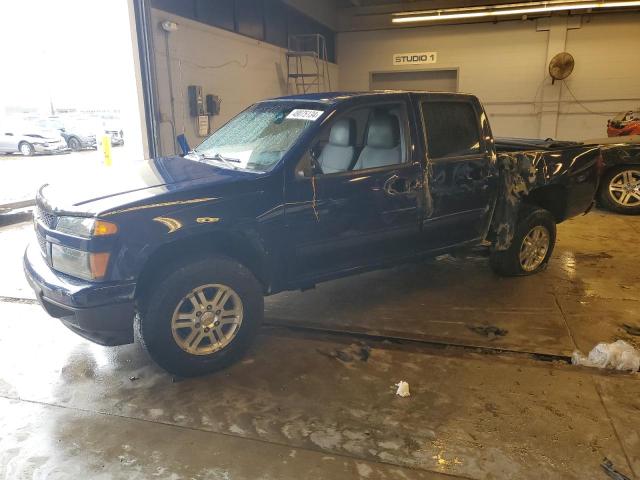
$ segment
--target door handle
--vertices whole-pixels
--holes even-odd
[[[409,193],[408,190],[408,184],[407,179],[399,177],[398,175],[394,174],[385,181],[384,186],[384,190],[387,195],[392,196]]]

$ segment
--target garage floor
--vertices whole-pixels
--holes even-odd
[[[217,375],[189,380],[174,379],[152,364],[137,345],[105,349],[80,339],[40,311],[23,280],[19,256],[31,231],[28,223],[0,230],[2,277],[0,299],[0,478],[324,479],[359,478],[372,479],[509,478],[605,479],[600,463],[606,456],[629,478],[640,475],[640,376],[571,366],[565,360],[576,347],[586,352],[599,342],[621,338],[640,346],[640,337],[629,336],[620,326],[624,323],[640,324],[640,274],[637,249],[640,219],[595,212],[560,225],[558,245],[549,269],[533,278],[503,279],[490,274],[484,257],[442,258],[431,263],[396,268],[324,284],[312,291],[280,294],[267,300],[268,324],[246,360]],[[410,383],[411,397],[397,398],[393,384],[403,379]],[[487,325],[508,331],[502,335],[482,332]]]

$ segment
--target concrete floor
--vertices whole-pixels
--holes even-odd
[[[625,334],[621,323],[640,323],[640,280],[637,251],[640,217],[623,217],[597,211],[559,226],[559,242],[548,270],[534,277],[504,280],[491,274],[483,257],[452,258],[363,275],[320,285],[313,291],[281,294],[267,299],[268,323],[246,360],[221,373],[204,378],[177,380],[153,365],[137,344],[109,349],[86,342],[46,316],[34,302],[20,274],[20,251],[31,233],[29,224],[0,229],[0,323],[0,479],[36,478],[312,479],[438,479],[442,478],[607,479],[599,465],[605,455],[630,479],[640,474],[640,376],[571,366],[561,360],[577,348],[587,352],[597,343],[621,338],[640,346],[640,338]],[[375,333],[424,341],[407,343],[367,338],[370,355],[366,362],[356,356],[356,337],[284,328],[282,324]],[[507,335],[489,338],[469,328],[490,325],[508,330]],[[397,398],[393,384],[403,379],[410,383],[411,397]]]

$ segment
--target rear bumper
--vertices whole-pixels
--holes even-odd
[[[58,319],[66,326],[79,335],[98,344],[112,346],[133,343],[133,322],[135,311],[133,296],[135,288],[134,283],[103,284],[87,282],[59,274],[49,267],[36,245],[32,244],[26,249],[23,261],[25,275],[39,302],[48,314]]]

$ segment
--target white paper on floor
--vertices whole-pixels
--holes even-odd
[[[604,343],[599,343],[593,348],[586,358],[578,349],[572,353],[572,363],[575,365],[580,365],[599,368],[607,368],[619,370],[628,370],[637,373],[640,369],[640,353],[632,346],[623,340],[619,340],[610,344]]]
[[[402,397],[406,397],[410,396],[409,385],[406,381],[401,381],[397,384],[395,384],[398,388],[397,387],[396,395],[398,395]]]

